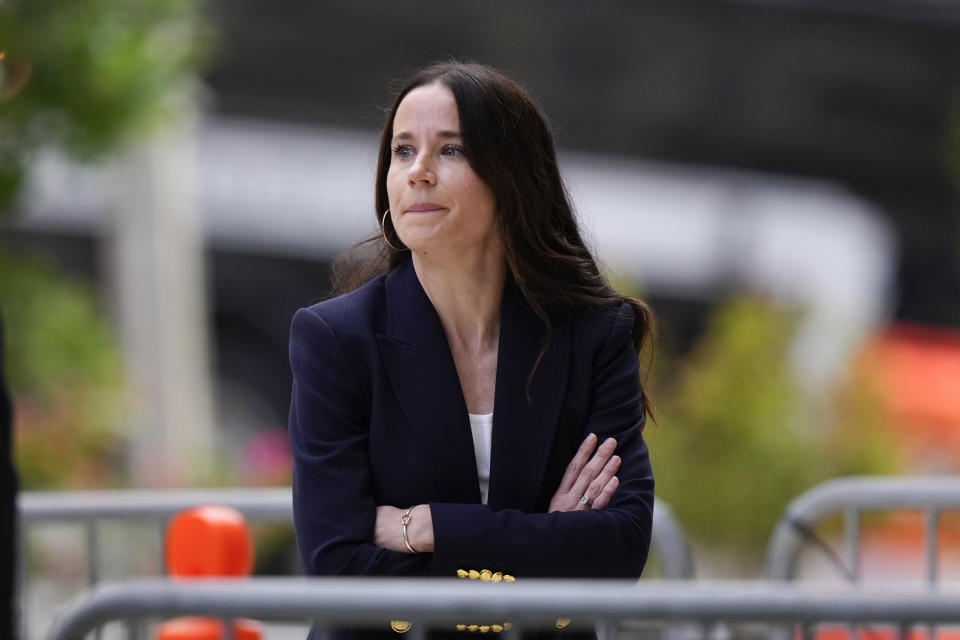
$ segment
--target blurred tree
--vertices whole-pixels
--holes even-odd
[[[153,125],[176,115],[176,98],[192,90],[198,66],[209,57],[211,32],[200,18],[200,3],[193,0],[143,0],[131,3],[124,0],[6,0],[0,4],[0,196],[0,210],[16,195],[24,167],[34,149],[56,145],[81,158],[97,158]]]
[[[186,0],[5,0],[0,3],[0,216],[11,211],[31,158],[39,150],[60,149],[81,160],[96,160],[181,113],[182,102],[195,99],[197,70],[209,57],[213,33],[201,16],[202,3]],[[124,445],[117,428],[123,421],[123,379],[119,351],[89,289],[36,261],[0,253],[0,310],[8,324],[8,372],[15,397],[17,461],[24,487],[100,486],[118,481],[111,460],[121,454]]]
[[[683,526],[698,542],[722,546],[760,558],[770,531],[790,500],[811,486],[836,475],[892,472],[898,465],[884,414],[866,382],[853,377],[828,400],[808,398],[794,378],[788,360],[796,319],[754,298],[736,297],[717,308],[705,334],[687,359],[677,364],[673,383],[658,394],[658,423],[648,430],[659,495],[672,505]]]
[[[124,451],[120,429],[124,413],[125,397],[120,354],[108,327],[99,314],[92,293],[82,284],[70,281],[41,262],[0,254],[0,308],[9,340],[7,353],[9,382],[15,393],[17,418],[15,435],[16,459],[22,486],[30,488],[102,487],[120,483],[118,460]]]

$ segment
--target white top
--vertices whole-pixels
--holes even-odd
[[[493,419],[493,413],[485,414],[474,414],[468,413],[472,435],[482,503],[487,504],[489,488],[490,466]]]

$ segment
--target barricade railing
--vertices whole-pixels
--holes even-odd
[[[792,580],[796,578],[801,549],[807,542],[820,543],[814,532],[819,522],[833,516],[843,515],[843,556],[841,560],[851,582],[858,583],[862,578],[860,558],[861,528],[862,515],[866,512],[899,511],[916,510],[925,513],[925,584],[928,590],[936,589],[938,578],[938,529],[941,513],[960,510],[960,478],[946,476],[932,477],[852,477],[835,479],[814,487],[792,501],[779,521],[771,537],[767,552],[766,575],[770,580]]]
[[[160,489],[95,491],[23,492],[18,497],[18,522],[20,530],[19,592],[27,595],[29,578],[26,559],[28,537],[31,529],[42,524],[59,523],[82,528],[85,542],[87,562],[87,582],[91,587],[100,581],[100,554],[99,531],[102,523],[114,521],[131,521],[144,522],[156,526],[158,532],[156,557],[162,569],[164,558],[162,547],[163,532],[169,520],[178,512],[201,504],[217,504],[231,506],[242,512],[252,522],[293,523],[291,493],[290,488],[232,488],[192,489]],[[21,620],[21,633],[27,638],[28,628],[26,595],[22,595],[20,600],[24,613]]]
[[[42,522],[66,522],[84,525],[91,568],[90,584],[97,582],[96,568],[99,555],[97,548],[97,524],[106,520],[139,520],[156,521],[159,527],[165,527],[168,520],[180,510],[203,504],[216,504],[234,507],[253,522],[293,523],[291,490],[287,488],[224,488],[220,489],[197,489],[43,492],[25,492],[19,499],[20,522],[25,529]],[[689,546],[684,532],[667,504],[657,500],[655,505],[652,535],[652,552],[656,554],[665,579],[689,579],[695,575]]]
[[[805,639],[814,638],[822,628],[852,625],[893,632],[885,637],[906,638],[916,627],[953,635],[960,626],[960,589],[942,589],[939,593],[840,591],[781,583],[659,581],[634,584],[610,581],[534,580],[498,584],[440,579],[281,578],[238,581],[200,581],[178,582],[154,579],[98,586],[60,615],[50,640],[76,640],[110,621],[125,621],[129,633],[136,635],[145,621],[183,615],[205,615],[227,619],[246,617],[267,621],[315,622],[323,633],[333,627],[353,625],[387,630],[389,621],[401,619],[412,624],[405,636],[410,640],[424,640],[426,629],[451,630],[483,621],[507,621],[498,635],[507,640],[518,640],[523,629],[559,624],[559,619],[571,620],[569,629],[615,628],[623,621],[640,620],[665,629],[682,628],[696,637],[762,637],[764,627]],[[762,625],[744,636],[744,625]]]
[[[181,510],[203,504],[216,504],[234,507],[253,522],[293,523],[292,497],[290,488],[223,488],[218,489],[174,489],[52,492],[24,492],[19,498],[20,523],[24,531],[39,523],[48,522],[72,523],[84,526],[87,551],[91,569],[88,578],[91,585],[98,581],[99,552],[97,542],[97,530],[100,522],[110,520],[129,520],[154,521],[161,530],[170,518]],[[657,499],[655,504],[651,545],[665,579],[689,579],[694,577],[694,568],[690,549],[684,532],[668,505]]]
[[[250,522],[292,524],[293,517],[291,489],[281,488],[154,489],[138,490],[43,492],[24,492],[19,497],[19,520],[22,542],[19,548],[25,553],[28,533],[33,527],[46,523],[61,523],[83,527],[88,567],[87,582],[91,587],[100,581],[100,547],[98,531],[101,523],[113,521],[134,521],[154,523],[161,535],[169,520],[181,510],[204,504],[218,504],[237,508]],[[684,532],[665,503],[657,501],[655,505],[651,552],[659,562],[664,579],[693,579],[694,571],[690,550]],[[20,592],[27,594],[28,578],[25,561],[21,559]],[[26,638],[27,621],[24,615],[21,625]],[[162,566],[163,554],[158,545],[157,557]]]

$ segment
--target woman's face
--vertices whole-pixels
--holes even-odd
[[[464,154],[460,132],[458,109],[452,92],[442,84],[429,84],[412,89],[402,100],[396,112],[393,125],[391,160],[387,176],[387,186],[392,222],[402,242],[413,251],[422,254],[439,251],[465,257],[471,252],[491,250],[501,244],[496,219],[496,204],[493,192],[473,170]]]

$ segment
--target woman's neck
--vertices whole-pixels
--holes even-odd
[[[412,257],[414,269],[427,295],[439,316],[452,349],[478,353],[497,346],[499,338],[501,304],[506,273],[506,265],[502,255],[496,252],[483,254],[474,260],[459,260],[442,263],[425,259],[415,253]]]

